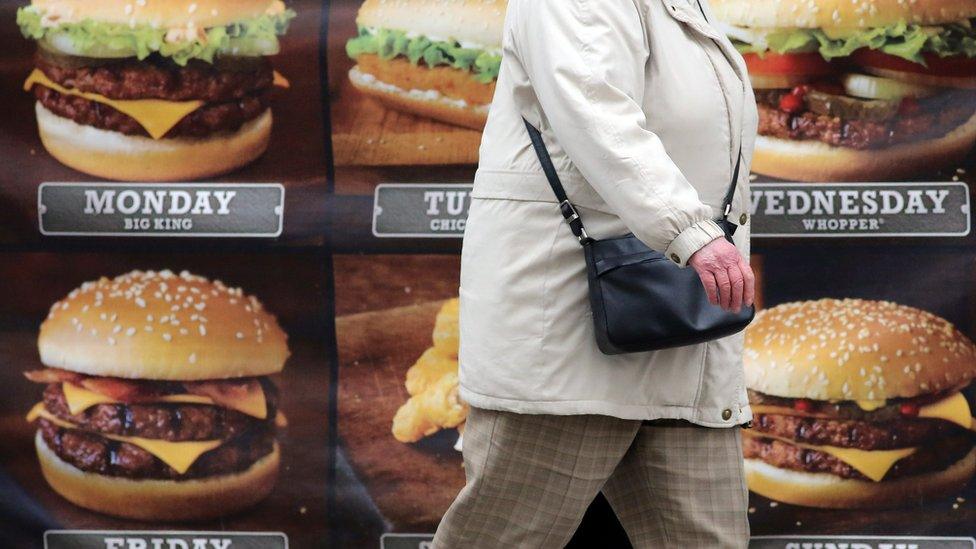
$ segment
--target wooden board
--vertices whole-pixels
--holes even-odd
[[[356,63],[345,54],[344,43],[356,33],[355,16],[361,2],[357,0],[340,0],[331,3],[328,51],[329,85],[331,96],[331,112],[333,157],[336,166],[374,166],[476,164],[482,132],[433,120],[428,118],[388,108],[375,99],[366,97],[354,88],[348,78],[348,71]]]
[[[396,531],[432,532],[465,481],[460,453],[452,448],[458,436],[455,429],[444,430],[415,444],[400,443],[391,434],[392,420],[397,410],[408,398],[404,383],[406,371],[430,344],[435,316],[443,301],[420,304],[344,316],[337,319],[337,337],[339,353],[338,427],[341,447],[384,518],[390,522]]]

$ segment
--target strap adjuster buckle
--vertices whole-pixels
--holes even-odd
[[[580,218],[574,206],[567,199],[559,203],[560,209],[567,223],[572,223]]]
[[[576,236],[581,244],[585,244],[592,241],[586,232],[581,219],[575,207],[566,199],[559,203],[560,210],[566,222],[575,236]]]

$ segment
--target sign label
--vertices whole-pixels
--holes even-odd
[[[288,549],[288,541],[285,533],[275,532],[205,532],[183,531],[131,531],[51,530],[44,533],[44,549]]]
[[[976,549],[976,539],[969,537],[890,536],[800,536],[777,535],[775,536],[755,536],[750,539],[749,549]]]
[[[186,183],[160,184],[126,183],[75,183],[47,182],[40,185],[38,191],[38,216],[40,233],[50,236],[125,236],[234,237],[277,237],[282,233],[285,189],[281,184],[208,184]]]
[[[753,222],[751,236],[758,237],[960,237],[968,235],[970,230],[969,186],[961,182],[928,183],[750,183],[750,212]]]
[[[433,538],[433,534],[391,533],[381,535],[380,544],[381,549],[431,549]]]
[[[372,230],[375,237],[414,238],[429,238],[462,237],[465,226],[470,202],[471,184],[437,184],[429,185],[388,183],[378,185],[375,191]]]

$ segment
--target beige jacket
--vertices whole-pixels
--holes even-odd
[[[606,238],[630,232],[683,267],[695,251],[722,234],[716,223],[741,141],[743,158],[737,192],[728,219],[740,225],[734,240],[744,257],[749,257],[748,176],[757,125],[757,111],[743,60],[728,40],[708,22],[714,20],[706,0],[689,0],[510,0],[505,17],[501,69],[483,137],[461,257],[460,306],[460,396],[472,406],[528,413],[573,414],[595,413],[633,419],[682,418],[707,426],[732,426],[752,419],[743,383],[742,333],[704,344],[644,353],[607,356],[598,351],[594,338],[582,249],[563,221],[520,116],[540,129],[562,182],[592,237]]]

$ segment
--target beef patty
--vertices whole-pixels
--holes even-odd
[[[793,140],[816,140],[829,145],[863,150],[881,148],[940,137],[962,124],[976,113],[976,102],[971,94],[948,93],[925,104],[919,111],[909,114],[900,114],[887,122],[879,122],[864,120],[849,120],[805,110],[790,114],[779,109],[779,100],[789,90],[756,90],[756,96],[759,119],[758,131],[760,135]]]
[[[264,91],[257,94],[245,96],[235,101],[205,104],[182,119],[162,137],[168,138],[187,137],[204,137],[221,132],[236,132],[241,126],[264,112],[270,104],[270,91]],[[70,119],[79,124],[129,135],[148,136],[148,132],[133,118],[108,105],[77,96],[63,94],[41,85],[35,85],[33,90],[36,99],[47,109],[58,116]]]
[[[57,57],[42,53],[35,57],[36,66],[49,78],[64,87],[122,100],[154,98],[172,101],[202,100],[207,103],[220,103],[234,101],[270,90],[273,85],[273,73],[270,62],[263,57],[248,61],[248,70],[221,70],[215,65],[199,60],[192,60],[182,67],[160,58],[151,57],[141,61],[130,58],[115,62],[86,66],[75,63],[68,65],[57,63]]]
[[[744,458],[757,459],[779,468],[814,473],[826,473],[849,479],[870,480],[850,465],[831,455],[817,450],[804,448],[782,441],[754,436],[744,436],[743,441]],[[967,434],[943,439],[936,444],[920,448],[914,453],[896,462],[883,478],[885,480],[943,470],[964,457],[973,447],[973,442]]]
[[[46,410],[57,417],[72,423],[85,430],[121,436],[137,436],[145,438],[175,441],[226,439],[237,436],[248,430],[273,422],[276,413],[277,393],[273,384],[265,380],[262,384],[268,405],[267,419],[261,420],[233,410],[217,406],[194,404],[166,403],[97,404],[75,415],[70,414],[60,382],[48,384],[44,390],[43,399]]]
[[[44,441],[61,459],[83,471],[105,475],[138,479],[189,479],[228,474],[245,470],[257,461],[272,452],[274,440],[272,425],[265,425],[247,431],[204,454],[182,475],[145,450],[129,443],[111,440],[91,432],[60,427],[41,417],[39,424],[41,435]]]
[[[755,432],[775,436],[813,445],[826,445],[867,450],[900,448],[923,445],[950,436],[957,436],[965,431],[960,426],[938,419],[904,418],[895,421],[875,422],[808,417],[761,413],[754,416],[753,427]]]

